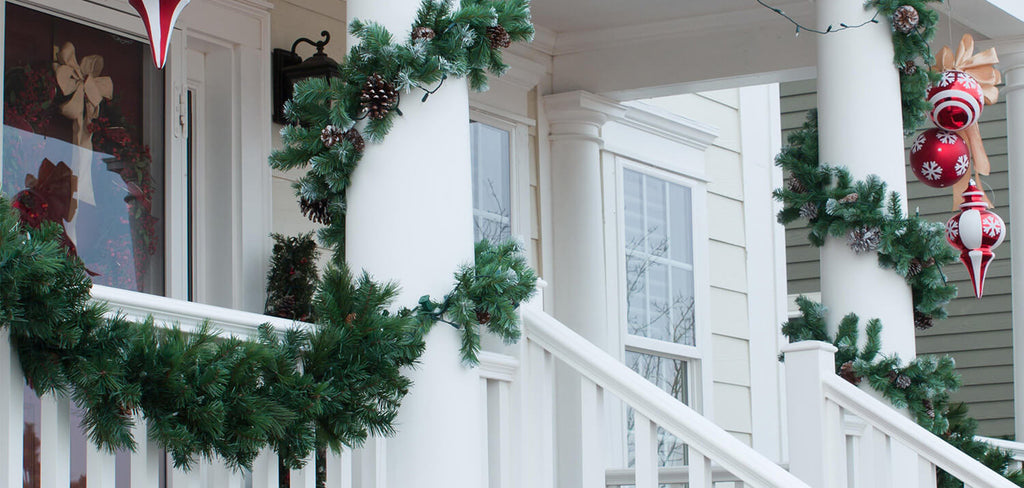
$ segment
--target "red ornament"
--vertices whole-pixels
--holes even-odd
[[[954,70],[947,70],[942,73],[939,82],[928,89],[927,100],[933,104],[933,108],[929,114],[932,120],[938,127],[952,131],[961,130],[977,122],[981,114],[984,105],[982,87],[974,78],[965,72]]]
[[[915,176],[923,183],[931,187],[942,188],[950,186],[957,182],[970,170],[970,160],[968,146],[960,136],[953,132],[940,129],[930,129],[919,134],[912,144],[910,154],[910,165]]]
[[[157,68],[162,69],[166,61],[166,57],[174,24],[184,7],[188,4],[190,0],[129,0],[129,4],[137,10],[145,25],[150,42],[154,62]]]
[[[1003,220],[996,214],[987,209],[988,205],[984,200],[984,193],[980,191],[972,178],[963,194],[964,202],[960,205],[961,211],[947,222],[946,227],[947,240],[952,246],[961,251],[960,259],[968,269],[977,299],[982,297],[985,274],[994,256],[993,250],[1001,244],[1005,236],[1006,229]]]

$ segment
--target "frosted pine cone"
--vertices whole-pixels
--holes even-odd
[[[909,5],[904,5],[896,9],[892,16],[892,26],[898,31],[904,34],[908,34],[917,29],[920,19],[918,11],[913,7]]]
[[[932,317],[915,310],[914,315],[914,320],[915,328],[919,330],[925,330],[930,329],[934,325]]]
[[[497,25],[495,26],[487,27],[486,31],[489,42],[492,49],[507,48],[511,45],[511,37],[507,30],[502,25]]]
[[[309,200],[302,196],[299,202],[301,211],[303,215],[313,222],[325,225],[330,225],[331,219],[328,200],[324,199],[314,200]]]
[[[798,193],[806,193],[806,188],[802,182],[794,177],[789,180],[788,185],[788,189],[793,192]]]
[[[911,60],[904,63],[900,66],[900,71],[905,75],[909,76],[915,74],[917,71],[917,67],[914,61]]]
[[[877,249],[880,241],[880,232],[878,228],[861,227],[851,230],[847,235],[849,247],[855,252],[859,254],[873,251]]]
[[[347,141],[352,145],[356,152],[363,152],[365,148],[365,143],[363,138],[357,129],[352,128],[342,134],[342,138]]]
[[[321,131],[321,140],[326,148],[330,148],[342,140],[343,133],[340,128],[333,125],[328,125]]]
[[[896,375],[896,376],[893,382],[896,387],[900,389],[906,389],[910,387],[913,381],[906,375],[900,373]]]
[[[365,82],[360,95],[360,103],[363,110],[366,110],[370,119],[377,120],[383,119],[388,113],[398,105],[399,94],[391,83],[386,80],[378,73],[374,73]]]
[[[844,379],[853,385],[857,385],[861,382],[862,378],[854,372],[853,367],[853,361],[848,361],[842,365],[840,369],[839,375]]]
[[[838,201],[841,203],[854,203],[858,201],[859,199],[859,194],[855,193],[852,193],[845,196]]]
[[[809,220],[815,220],[818,216],[818,207],[812,202],[808,202],[801,207],[799,212],[800,216],[805,218]]]
[[[914,277],[922,271],[923,267],[922,263],[919,258],[915,258],[911,260],[908,266],[907,277]]]
[[[423,39],[424,40],[432,40],[436,35],[435,31],[431,27],[419,26],[414,28],[412,32],[411,37],[414,41]]]

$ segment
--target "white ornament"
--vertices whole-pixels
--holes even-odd
[[[934,161],[928,161],[923,164],[921,172],[927,178],[931,180],[937,180],[941,178],[942,174],[942,168]]]
[[[954,144],[958,141],[958,137],[955,133],[948,131],[939,131],[937,135],[938,140],[943,143],[948,145],[950,144]]]
[[[963,176],[967,172],[969,165],[969,159],[967,155],[962,155],[957,159],[957,163],[955,165],[955,171],[958,176]]]
[[[926,136],[922,133],[915,139],[913,143],[911,148],[911,152],[914,153],[918,152],[923,146],[926,140]]]

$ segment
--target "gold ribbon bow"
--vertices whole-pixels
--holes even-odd
[[[74,45],[68,41],[60,48],[54,47],[54,60],[53,67],[58,85],[65,96],[71,95],[71,98],[60,107],[62,115],[73,121],[73,135],[75,144],[88,149],[92,149],[91,134],[87,127],[99,114],[99,106],[102,101],[113,97],[113,82],[109,76],[99,76],[104,64],[103,56],[95,55],[85,56],[79,64],[76,58]]]
[[[999,62],[994,47],[979,53],[974,53],[974,38],[969,34],[964,34],[955,55],[948,46],[942,48],[936,56],[937,62],[932,68],[933,71],[957,70],[970,74],[980,85],[983,92],[983,104],[990,105],[996,103],[998,96],[997,84],[1001,83],[1001,74],[993,65]],[[980,175],[990,175],[990,162],[984,149],[978,122],[956,132],[964,139],[970,152],[974,177],[981,187]],[[972,176],[970,169],[953,187],[954,212],[958,207],[959,196],[965,191]],[[985,201],[991,204],[986,196]]]

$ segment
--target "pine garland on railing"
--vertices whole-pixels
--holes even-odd
[[[773,196],[784,205],[778,216],[779,223],[787,224],[801,218],[807,219],[810,228],[808,237],[811,244],[820,248],[828,238],[844,238],[855,252],[877,251],[879,266],[890,269],[903,277],[912,290],[915,326],[922,329],[931,327],[933,319],[946,318],[945,305],[956,296],[956,287],[947,281],[940,267],[955,261],[957,253],[946,243],[943,226],[917,217],[904,217],[899,196],[886,190],[885,183],[873,175],[862,181],[854,181],[847,169],[825,165],[819,162],[816,112],[811,111],[804,125],[789,135],[788,144],[775,160],[790,178],[787,188],[774,190]],[[855,385],[865,379],[897,408],[907,408],[916,422],[1019,485],[1024,487],[1024,472],[1010,469],[1008,453],[974,440],[975,421],[966,416],[966,405],[949,403],[949,395],[961,386],[952,358],[921,356],[905,364],[897,355],[880,355],[882,323],[872,318],[865,326],[865,344],[858,348],[859,317],[851,313],[841,319],[835,337],[828,334],[824,306],[801,296],[796,300],[802,315],[786,322],[781,329],[790,341],[815,340],[831,343],[837,347],[835,372]],[[941,488],[963,486],[958,480],[940,470],[938,480]]]

